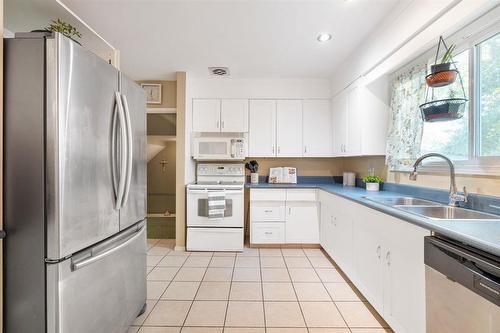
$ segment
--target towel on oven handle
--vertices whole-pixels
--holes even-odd
[[[222,219],[226,208],[225,191],[208,191],[208,197],[207,201],[208,205],[208,219]]]

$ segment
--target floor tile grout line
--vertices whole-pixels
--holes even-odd
[[[264,332],[267,333],[267,323],[266,319],[265,300],[264,295],[263,278],[262,267],[261,262],[260,249],[258,249],[259,259],[258,258],[259,263],[260,281],[261,290],[262,298],[262,308],[263,312],[264,328]]]
[[[286,269],[290,279],[290,282],[294,291],[295,296],[297,300],[298,305],[301,312],[302,318],[304,320],[304,324],[306,329],[308,333],[310,332],[308,325],[308,324],[304,315],[304,314],[297,292],[295,288],[294,282],[292,278],[287,264],[283,256],[283,259],[285,262]],[[319,276],[318,277],[319,279]]]
[[[341,312],[337,305],[328,291],[328,290],[324,284],[323,280],[321,278],[317,272],[315,267],[313,266],[313,268],[315,272],[318,276],[323,287],[327,293],[327,294],[332,301],[332,302],[337,310],[349,331],[351,331],[349,326],[344,316]],[[313,264],[311,260],[310,260],[308,256],[307,258],[312,266]],[[335,267],[334,269],[336,269]]]
[[[179,268],[175,274],[170,281],[168,281],[167,287],[162,294],[154,303],[151,310],[148,314],[144,319],[145,320],[140,324],[138,332],[144,325],[144,324],[151,314],[154,309],[161,299],[161,298],[170,285],[174,279],[175,275],[179,272],[180,268]],[[167,256],[168,252],[169,253],[173,251],[168,251],[163,257],[154,267],[151,271],[150,273],[156,268],[163,258]],[[147,296],[146,298],[146,303],[147,301]],[[157,244],[159,242],[158,240]],[[146,282],[147,283],[148,279]]]
[[[196,297],[201,287],[202,283],[204,279],[208,269],[208,264],[206,268],[205,266],[205,270],[203,275],[200,281],[197,289],[195,295],[194,295],[190,305],[183,322],[181,326],[180,332],[182,332],[194,303],[196,299]],[[187,260],[187,258],[183,265],[179,270],[178,273],[184,265]],[[191,255],[191,253],[189,253],[188,257],[192,256]],[[210,260],[209,263],[211,262],[211,258]],[[212,258],[213,256],[213,252],[212,254]]]
[[[232,270],[230,283],[229,290],[227,298],[227,302],[226,307],[223,324],[222,332],[226,331],[225,330],[226,323],[229,306],[230,299],[231,297],[231,293],[233,281],[234,273],[236,262],[236,255],[233,259],[233,265]]]

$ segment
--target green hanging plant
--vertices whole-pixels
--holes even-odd
[[[63,21],[58,18],[57,20],[52,20],[48,27],[45,28],[45,30],[53,32],[57,32],[62,34],[67,37],[77,42],[75,38],[81,38],[82,36],[80,32],[73,26],[70,24]]]

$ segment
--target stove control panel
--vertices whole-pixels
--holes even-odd
[[[197,176],[244,176],[245,174],[244,164],[239,163],[237,164],[226,163],[222,164],[209,163],[197,164]]]

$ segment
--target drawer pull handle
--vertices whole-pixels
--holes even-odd
[[[263,212],[267,213],[271,213],[274,211],[270,210],[266,210]]]
[[[271,235],[274,233],[270,232],[266,232],[263,234],[267,235]]]

